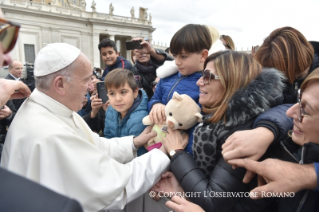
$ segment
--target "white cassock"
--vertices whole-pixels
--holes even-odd
[[[159,150],[154,150],[135,159],[136,153],[132,145],[133,136],[109,139],[100,137],[89,128],[85,122],[79,115],[68,108],[40,91],[36,89],[20,108],[11,125],[7,135],[2,156],[1,165],[11,171],[26,177],[43,185],[57,192],[78,200],[82,205],[85,211],[98,211],[104,209],[122,209],[125,205],[146,192],[160,179],[160,175],[168,169],[170,162],[167,156]]]

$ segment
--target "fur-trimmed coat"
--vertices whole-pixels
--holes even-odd
[[[229,135],[239,127],[246,126],[250,128],[250,124],[245,124],[246,122],[250,122],[261,113],[267,110],[272,106],[280,104],[282,99],[282,90],[284,86],[282,81],[283,77],[280,72],[274,69],[263,69],[262,73],[254,80],[251,81],[249,85],[237,91],[228,102],[228,107],[226,111],[226,123],[223,119],[216,123],[210,123],[208,120],[212,117],[212,113],[204,116],[204,121],[198,125],[194,132],[193,152],[194,158],[197,163],[207,177],[210,175],[220,157],[221,146]]]
[[[251,129],[255,117],[271,107],[282,103],[283,75],[278,71],[274,69],[263,69],[262,73],[246,87],[237,91],[229,101],[228,107],[226,113],[226,124],[222,121],[215,123],[210,123],[206,121],[211,115],[206,116],[204,122],[197,127],[194,133],[194,143],[193,147],[194,155],[194,159],[188,154],[184,152],[179,152],[174,155],[171,162],[171,169],[177,179],[185,192],[201,193],[199,195],[190,197],[191,201],[199,205],[206,211],[228,211],[232,210],[241,211],[258,211],[265,210],[269,206],[272,199],[267,199],[260,201],[246,201],[249,197],[242,196],[233,198],[220,196],[224,192],[248,192],[256,185],[256,181],[252,181],[248,184],[241,183],[246,171],[242,168],[232,169],[231,165],[227,164],[221,155],[221,146],[229,136],[235,131]]]

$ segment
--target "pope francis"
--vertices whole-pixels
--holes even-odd
[[[38,54],[34,66],[34,73],[36,84],[36,88],[19,109],[11,125],[7,135],[1,161],[1,165],[9,170],[41,184],[57,192],[78,200],[82,205],[85,211],[96,211],[114,209],[122,209],[125,205],[143,194],[151,188],[168,168],[170,162],[164,150],[156,149],[136,159],[136,148],[142,145],[155,135],[147,127],[142,134],[119,138],[107,139],[100,137],[90,129],[81,117],[76,113],[81,107],[89,85],[92,72],[91,64],[85,55],[78,49],[70,45],[62,43],[47,44]]]

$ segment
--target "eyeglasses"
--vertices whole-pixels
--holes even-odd
[[[302,92],[299,88],[298,93],[298,101],[300,110],[299,113],[299,122],[302,123],[304,117],[308,117],[313,119],[317,119],[318,120],[319,118],[316,118],[306,114],[306,112],[305,112],[301,102],[302,94]]]
[[[3,53],[6,54],[10,52],[13,48],[14,47],[18,37],[20,26],[19,24],[13,22],[0,18],[0,41],[3,48]]]
[[[211,79],[221,80],[220,79],[220,77],[210,72],[210,70],[203,70],[202,73],[203,79],[203,83],[206,85],[210,83]]]

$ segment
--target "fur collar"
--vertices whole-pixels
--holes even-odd
[[[283,96],[282,94],[284,86],[283,80],[285,79],[284,75],[279,71],[273,68],[263,68],[262,72],[256,79],[251,81],[249,85],[237,91],[232,97],[229,101],[227,110],[226,111],[226,126],[235,126],[241,124],[245,122],[251,118],[267,110],[271,107],[280,104],[282,104]]]

